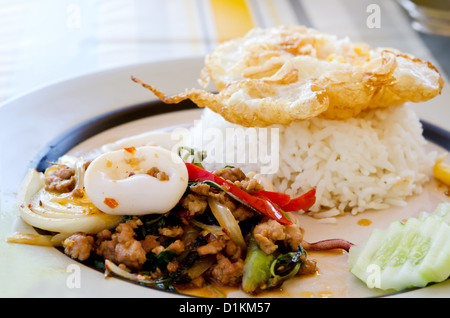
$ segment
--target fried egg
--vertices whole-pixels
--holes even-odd
[[[301,26],[280,26],[266,29],[255,28],[243,37],[231,40],[220,45],[206,57],[204,68],[201,72],[201,82],[205,87],[212,81],[218,90],[217,94],[201,89],[191,89],[174,96],[167,96],[155,87],[135,78],[132,79],[150,90],[165,103],[178,103],[188,98],[200,107],[207,107],[219,114],[231,123],[249,127],[256,126],[262,127],[277,124],[286,125],[292,122],[319,117],[330,119],[347,119],[356,116],[366,109],[381,108],[398,105],[408,102],[422,102],[437,96],[443,87],[443,80],[439,72],[430,62],[424,61],[394,49],[374,48],[365,43],[353,43],[347,38],[340,38]]]

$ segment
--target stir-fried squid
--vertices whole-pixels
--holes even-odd
[[[244,291],[251,294],[278,287],[285,281],[297,275],[311,274],[316,271],[316,263],[307,258],[307,249],[320,249],[347,248],[348,244],[312,244],[303,241],[303,231],[291,211],[306,211],[316,202],[314,189],[297,198],[264,189],[258,182],[245,175],[240,169],[229,167],[213,172],[204,169],[199,161],[206,156],[182,145],[175,153],[161,147],[145,145],[137,147],[132,146],[113,150],[103,147],[106,152],[87,163],[82,158],[66,157],[51,165],[43,174],[31,169],[25,181],[20,195],[22,216],[25,221],[39,229],[51,231],[47,234],[14,233],[7,241],[11,242],[63,248],[66,254],[81,261],[94,259],[103,264],[107,276],[112,274],[148,286],[167,289],[194,287],[214,283],[221,285],[241,286]],[[261,264],[265,264],[263,276],[259,274]]]

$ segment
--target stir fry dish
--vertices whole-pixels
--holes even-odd
[[[314,274],[317,270],[316,261],[308,259],[308,250],[325,250],[339,248],[349,250],[351,243],[339,239],[310,243],[303,239],[304,232],[292,211],[307,211],[315,202],[315,189],[295,198],[281,193],[265,190],[256,176],[244,174],[240,168],[228,166],[212,172],[206,171],[197,160],[186,161],[186,156],[164,160],[165,166],[149,159],[175,155],[162,148],[146,146],[108,152],[89,162],[65,156],[42,173],[32,170],[24,185],[21,211],[26,222],[48,232],[41,235],[16,234],[9,241],[32,244],[58,246],[70,257],[95,266],[111,274],[148,286],[174,291],[212,285],[237,287],[249,294],[255,294],[281,286],[283,282],[296,276]],[[121,182],[127,183],[127,192],[114,189]],[[170,193],[161,187],[173,181]],[[140,188],[131,187],[131,183],[141,182]],[[177,182],[185,185],[177,188]]]

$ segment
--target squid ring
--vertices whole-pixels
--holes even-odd
[[[105,153],[93,160],[86,171],[84,180],[86,193],[94,205],[100,210],[107,214],[128,215],[161,214],[170,211],[179,201],[187,188],[188,178],[187,168],[181,158],[172,152],[160,147],[145,146],[136,148],[131,147]]]

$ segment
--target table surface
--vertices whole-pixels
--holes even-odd
[[[84,74],[131,64],[197,56],[204,56],[225,40],[245,34],[250,29],[256,27],[268,27],[284,24],[300,24],[342,37],[347,36],[354,41],[364,41],[374,46],[393,47],[431,61],[447,76],[450,72],[450,37],[420,34],[411,28],[408,15],[396,1],[388,0],[168,0],[36,0],[1,0],[0,9],[0,103],[49,83]]]

